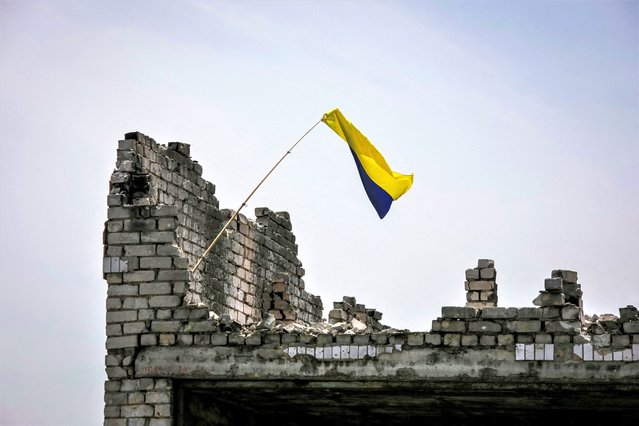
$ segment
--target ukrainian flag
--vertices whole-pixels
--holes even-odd
[[[384,218],[389,210],[392,203],[409,190],[413,182],[413,174],[405,175],[393,171],[379,152],[359,130],[343,116],[337,108],[323,115],[322,121],[340,136],[349,146],[354,159],[365,190],[380,218]]]

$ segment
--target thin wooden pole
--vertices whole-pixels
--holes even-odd
[[[263,183],[279,165],[291,152],[303,138],[309,134],[321,121],[321,119],[316,123],[293,144],[280,159],[262,179],[246,198],[219,232],[202,255],[191,269],[191,272],[195,272],[202,261],[208,254],[220,238],[223,233],[230,224],[238,215],[240,211]]]

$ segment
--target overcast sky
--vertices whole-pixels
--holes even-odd
[[[396,172],[415,175],[413,186],[381,221],[366,197],[347,146],[325,125],[318,126],[290,155],[248,203],[247,216],[260,206],[290,213],[306,275],[307,290],[322,297],[326,310],[345,295],[384,313],[383,324],[427,332],[443,306],[465,305],[464,272],[482,258],[495,259],[500,306],[529,307],[553,269],[578,270],[586,314],[618,313],[619,306],[639,305],[637,270],[639,264],[639,2],[635,1],[116,1],[64,1],[0,0],[0,25],[1,249],[0,424],[5,425],[102,425],[106,286],[101,274],[102,232],[107,210],[108,179],[114,167],[117,143],[126,132],[139,131],[162,143],[179,141],[191,144],[192,157],[204,166],[204,177],[216,185],[221,207],[235,209],[292,143],[335,106],[373,142]]]

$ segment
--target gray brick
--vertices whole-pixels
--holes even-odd
[[[151,329],[153,332],[168,333],[175,332],[179,331],[182,325],[181,321],[166,321],[154,320],[151,324]]]
[[[465,289],[468,291],[484,291],[493,290],[497,287],[495,281],[490,281],[483,280],[479,281],[469,281],[465,283]]]
[[[159,337],[159,345],[162,346],[170,346],[175,344],[176,340],[176,336],[173,334],[160,334]]]
[[[146,298],[134,297],[136,298],[130,297],[125,299],[124,298],[123,308],[126,309],[138,310],[141,309],[146,309],[149,307],[148,304],[148,299]]]
[[[111,233],[107,234],[107,243],[116,245],[121,244],[136,244],[140,242],[140,234],[136,232],[121,232],[117,233]]]
[[[441,308],[442,312],[442,318],[459,319],[465,319],[476,318],[478,314],[478,309],[471,307],[461,307],[445,306]]]
[[[136,271],[134,272],[128,272],[123,274],[123,279],[125,283],[136,282],[147,282],[155,280],[155,271]]]
[[[120,336],[123,334],[122,331],[122,324],[120,323],[117,323],[113,324],[106,324],[106,336]]]
[[[466,331],[466,323],[463,321],[456,321],[442,320],[441,323],[441,331],[448,332],[462,332]]]
[[[160,231],[171,230],[175,230],[177,226],[177,221],[173,218],[162,218],[158,220],[158,228]]]
[[[431,333],[426,333],[424,337],[425,337],[425,344],[430,345],[438,346],[442,344],[442,338],[440,334],[436,333],[435,334]]]
[[[173,426],[173,423],[171,419],[165,418],[154,418],[150,420],[149,426]],[[157,406],[156,409],[157,411]]]
[[[516,318],[518,313],[518,308],[493,307],[487,307],[482,309],[481,314],[482,319],[507,319]]]
[[[143,334],[140,338],[140,345],[143,346],[156,346],[157,344],[157,339],[156,335],[152,334]]]
[[[498,335],[497,338],[498,345],[503,346],[507,346],[514,345],[515,343],[514,335],[510,334],[501,334],[503,335]]]
[[[523,308],[518,308],[517,315],[517,319],[537,319],[541,318],[541,308],[527,307],[521,307]]]
[[[148,417],[152,417],[154,414],[154,410],[152,406],[148,405],[141,404],[139,405],[129,405],[121,407],[121,415],[126,418]]]
[[[488,321],[471,321],[468,325],[469,331],[479,333],[500,333],[502,330],[502,326],[496,322]]]
[[[141,243],[167,243],[172,242],[176,239],[175,232],[171,231],[151,231],[147,232],[141,232]]]
[[[491,268],[480,269],[480,276],[481,280],[494,280],[496,275],[496,272],[494,268],[490,267]]]
[[[478,336],[476,335],[472,334],[470,335],[462,335],[461,338],[461,345],[464,346],[477,346],[478,344]]]
[[[494,267],[494,260],[490,259],[479,259],[478,262],[478,268],[482,269],[485,268],[490,268]]]
[[[159,217],[176,216],[178,215],[178,210],[177,206],[162,205],[151,209],[151,215],[155,217]]]
[[[467,280],[479,280],[479,270],[477,269],[467,269],[465,272],[465,276]]]
[[[563,286],[562,279],[560,278],[547,278],[544,282],[544,286],[545,290],[558,292],[563,291]]]
[[[190,281],[190,274],[188,270],[164,270],[158,272],[158,281]]]
[[[155,407],[155,417],[158,418],[166,418],[170,417],[172,412],[170,404],[156,404]],[[154,419],[151,421],[156,420],[160,420],[158,419]],[[170,424],[166,426],[173,426]]]
[[[127,323],[123,323],[123,333],[126,334],[137,334],[141,333],[146,330],[145,323],[143,322],[131,322]]]
[[[139,288],[140,295],[156,295],[171,294],[171,284],[167,282],[154,282],[150,283],[140,283]]]
[[[514,321],[507,321],[506,326],[507,330],[512,332],[519,333],[533,333],[541,331],[541,321],[529,320],[516,320]]]
[[[146,397],[146,402],[149,404],[155,404],[168,403],[171,401],[171,397],[170,392],[159,392],[155,391],[153,392],[147,392]]]
[[[136,217],[135,216],[136,213],[134,208],[122,207],[109,207],[107,213],[108,219],[120,219]]]
[[[131,310],[125,311],[108,311],[106,314],[106,323],[124,322],[133,321],[137,320],[137,311]]]
[[[228,337],[226,333],[212,333],[211,336],[211,344],[215,346],[222,346],[226,345],[228,340],[227,339]]]
[[[163,269],[167,269],[171,268],[172,264],[172,257],[141,257],[140,260],[140,268],[145,269],[150,269],[154,268]]]
[[[154,256],[156,250],[155,245],[135,245],[133,246],[125,246],[125,252],[126,256]]]
[[[409,333],[407,336],[407,344],[411,346],[420,346],[424,344],[424,333]]]
[[[126,423],[126,419],[105,419],[103,425],[104,426],[127,426]]]
[[[106,367],[105,370],[106,374],[109,379],[119,379],[126,378],[127,376],[127,372],[124,368],[120,367]]]
[[[117,349],[133,347],[138,347],[138,339],[136,335],[131,336],[108,337],[106,341],[106,349]]]
[[[158,245],[157,248],[157,254],[161,256],[180,256],[180,251],[178,247],[172,244],[166,244],[164,245]]]
[[[149,298],[149,306],[153,308],[172,307],[176,307],[182,305],[182,297],[175,295],[168,295],[164,296],[153,296]]]

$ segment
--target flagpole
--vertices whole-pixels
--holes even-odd
[[[196,270],[202,261],[211,250],[220,238],[223,233],[230,224],[238,215],[240,211],[263,183],[279,165],[291,152],[321,121],[320,119],[293,144],[279,160],[262,179],[246,198],[219,232],[202,255],[191,269],[192,274]]]

